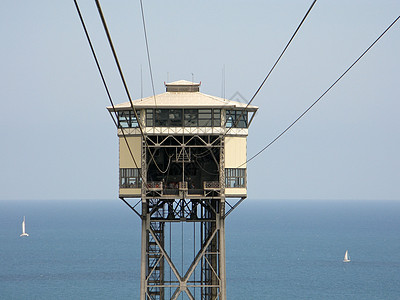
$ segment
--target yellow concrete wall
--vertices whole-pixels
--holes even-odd
[[[227,188],[226,187],[225,192],[226,197],[243,197],[241,196],[247,197],[247,189],[245,188]]]
[[[139,188],[120,188],[119,191],[119,196],[122,197],[136,197],[140,198],[141,196],[141,189]]]
[[[136,168],[130,153],[128,149],[128,147],[123,137],[119,137],[119,167],[122,168]],[[136,162],[138,168],[141,168],[141,136],[134,136],[132,137],[127,137],[127,140],[129,144],[131,150]]]
[[[247,138],[245,137],[225,137],[225,168],[236,168],[242,164],[246,161],[247,153]],[[246,164],[245,164],[240,167],[241,168],[246,168]]]

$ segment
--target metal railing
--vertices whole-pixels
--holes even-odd
[[[220,189],[220,186],[219,181],[204,181],[203,184],[204,190],[216,190]]]
[[[150,191],[162,191],[163,189],[163,185],[162,181],[148,181],[147,184],[147,189]]]
[[[179,190],[188,190],[188,182],[186,181],[182,182],[179,182]]]

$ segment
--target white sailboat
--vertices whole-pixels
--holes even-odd
[[[22,235],[21,233],[20,237],[26,236],[28,236],[30,235],[26,233],[25,230],[25,216],[24,216],[22,224]]]
[[[350,257],[348,253],[348,250],[346,250],[344,257],[343,262],[350,262],[350,260],[351,262]]]

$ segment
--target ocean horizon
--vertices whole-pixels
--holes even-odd
[[[368,200],[246,200],[226,218],[226,249],[227,295],[229,299],[400,299],[400,201]],[[140,240],[141,226],[140,219],[121,200],[1,200],[0,209],[0,299],[139,299],[140,262]],[[30,237],[20,237],[22,218],[26,216],[26,231]],[[349,251],[351,262],[343,263],[344,252]]]

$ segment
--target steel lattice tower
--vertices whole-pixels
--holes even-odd
[[[181,80],[166,85],[166,93],[115,106],[118,116],[119,158],[120,176],[119,196],[142,220],[141,248],[141,269],[140,300],[185,299],[226,300],[225,241],[225,217],[247,197],[246,158],[246,142],[249,126],[257,110],[256,106],[247,106],[241,103],[199,93],[200,84]],[[233,206],[226,199],[235,199]],[[113,112],[112,108],[108,107],[109,112]]]

